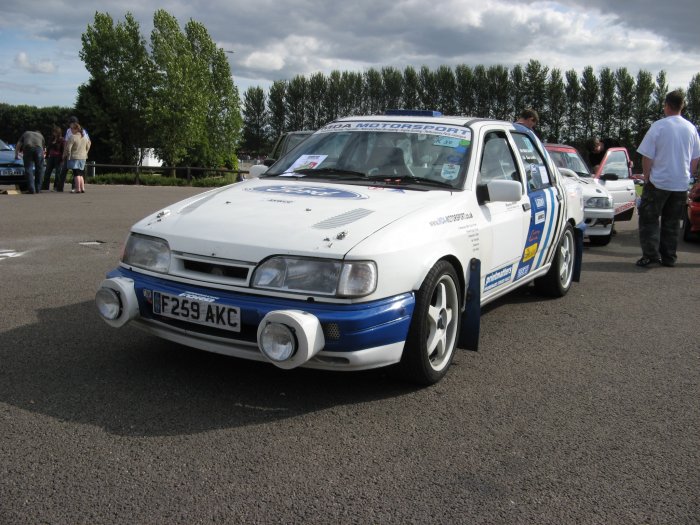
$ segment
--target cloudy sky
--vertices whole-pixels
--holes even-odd
[[[634,77],[641,68],[655,74],[665,69],[670,88],[687,87],[692,77],[700,71],[700,5],[698,0],[559,0],[555,1],[507,0],[422,0],[244,0],[170,0],[165,9],[179,20],[182,27],[191,18],[205,25],[215,42],[229,53],[234,80],[242,95],[249,86],[268,88],[272,81],[320,71],[326,74],[334,69],[363,71],[371,67],[393,66],[397,68],[465,64],[472,66],[480,64],[524,65],[532,58],[551,68],[582,70],[588,64],[597,72],[603,67],[626,67]],[[81,34],[94,20],[95,9],[110,14],[115,21],[122,21],[128,11],[139,21],[143,37],[150,42],[153,13],[164,4],[148,0],[103,0],[97,3],[83,0],[44,0],[40,3],[7,0],[0,8],[0,102],[41,106],[73,106],[77,87],[89,79],[79,56]]]

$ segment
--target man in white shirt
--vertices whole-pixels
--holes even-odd
[[[670,267],[675,266],[677,258],[676,250],[680,229],[680,222],[687,197],[688,186],[692,176],[696,173],[700,156],[700,137],[695,126],[680,115],[684,105],[683,91],[677,90],[667,94],[664,104],[665,118],[653,123],[636,151],[643,156],[644,187],[639,208],[639,235],[643,256],[636,262],[637,266],[644,267],[658,263]]]

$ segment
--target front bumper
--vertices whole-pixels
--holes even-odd
[[[584,208],[584,219],[586,226],[586,235],[591,236],[602,235],[611,235],[615,213],[612,208],[607,209],[599,208]]]
[[[145,275],[119,267],[109,273],[102,287],[118,288],[124,308],[122,316],[116,321],[106,321],[115,328],[131,321],[136,326],[161,338],[203,350],[258,361],[269,361],[260,349],[257,340],[258,328],[264,317],[271,312],[295,310],[315,316],[319,321],[325,343],[322,349],[302,366],[312,368],[335,370],[357,370],[375,368],[396,363],[400,360],[416,301],[412,292],[372,302],[348,304],[324,303],[248,294],[204,287]],[[240,308],[240,332],[233,332],[158,315],[153,310],[153,291],[176,296],[195,296],[202,295],[216,298],[216,304]]]

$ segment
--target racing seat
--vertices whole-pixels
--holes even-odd
[[[382,175],[399,177],[410,176],[412,175],[404,159],[404,153],[401,148],[392,146],[377,146],[374,150],[367,164],[369,175]]]

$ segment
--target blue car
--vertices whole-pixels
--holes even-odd
[[[19,185],[23,189],[26,184],[23,161],[15,158],[15,150],[0,139],[0,185]]]

